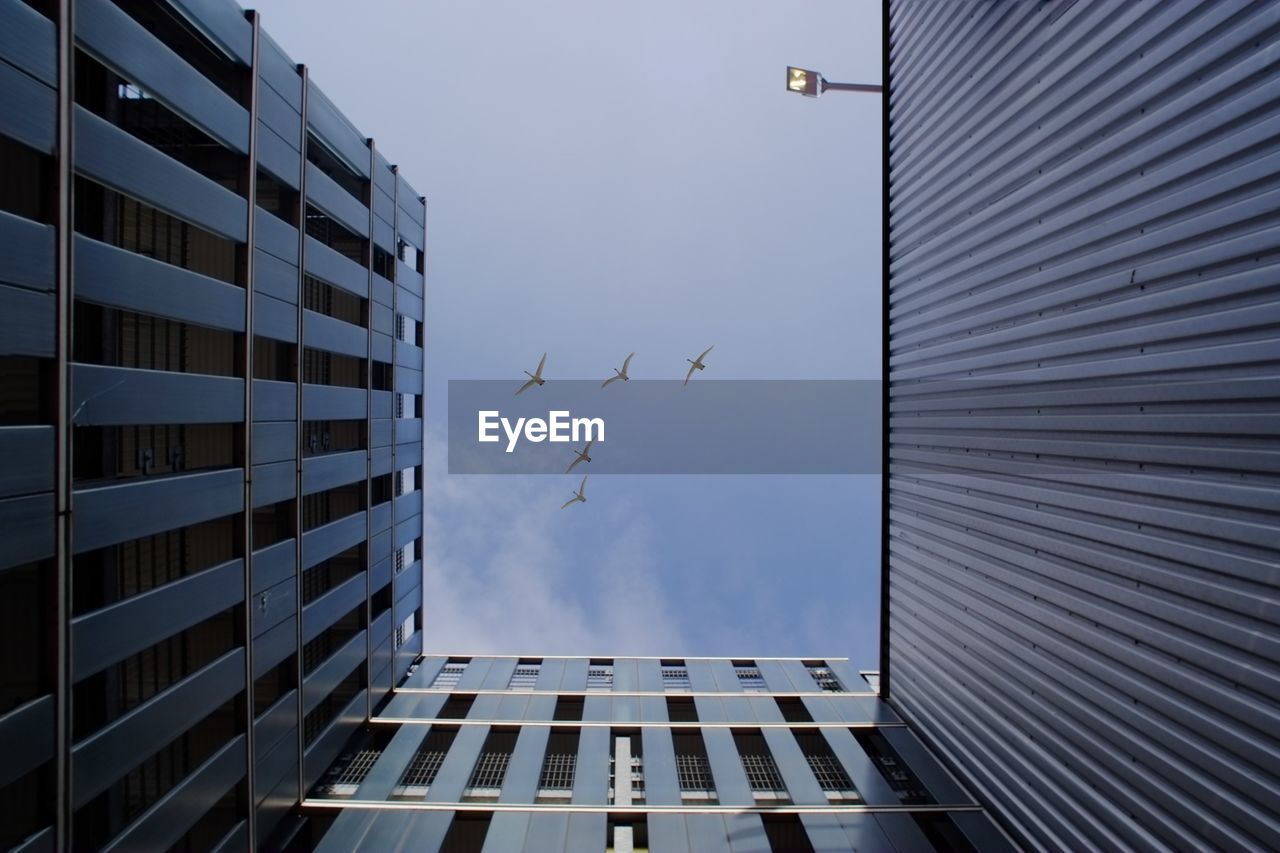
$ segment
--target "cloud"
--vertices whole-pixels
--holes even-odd
[[[598,501],[560,511],[561,493],[570,490],[560,478],[503,476],[451,476],[445,473],[443,439],[428,435],[428,473],[426,477],[424,617],[427,649],[434,653],[474,653],[608,655],[673,653],[685,646],[657,577],[651,527],[624,502]]]

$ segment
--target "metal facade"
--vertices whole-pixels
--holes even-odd
[[[1260,849],[1280,839],[1280,599],[1279,446],[1280,290],[1280,5],[1248,2],[892,2],[890,20],[889,488],[888,643],[882,668],[889,699],[1027,847],[1042,849]]]
[[[0,0],[0,459],[0,623],[5,649],[0,681],[0,847],[24,849],[241,849],[276,846],[298,827],[297,804],[421,653],[422,411],[425,202],[260,28],[257,16],[226,0],[117,3],[104,0]]]
[[[369,727],[364,742],[354,742],[304,802],[307,809],[340,811],[316,849],[324,851],[385,850],[405,846],[424,851],[596,851],[625,849],[620,831],[639,849],[701,853],[705,851],[1000,850],[1013,848],[982,810],[845,661],[617,658],[426,657],[417,665]],[[687,687],[663,682],[664,665],[688,672]]]

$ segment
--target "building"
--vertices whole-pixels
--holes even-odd
[[[0,847],[7,849],[268,849],[297,828],[296,805],[420,654],[424,200],[259,27],[258,17],[225,0],[131,2],[104,0],[0,0],[0,459],[0,755]]]
[[[321,851],[380,850],[502,851],[712,851],[983,850],[1013,849],[983,811],[860,676],[841,660],[454,657],[427,655],[305,801],[308,813],[331,811],[334,820],[316,846]]]
[[[889,25],[890,240],[886,327],[887,430],[886,569],[882,688],[890,703],[1028,849],[1271,849],[1280,837],[1280,605],[1277,424],[1280,361],[1277,202],[1280,180],[1276,5],[1242,3],[938,3],[891,0]]]

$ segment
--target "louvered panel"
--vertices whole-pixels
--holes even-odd
[[[1263,847],[1280,835],[1280,640],[1280,168],[1280,6],[1242,2],[951,4],[892,0],[890,20],[890,279],[888,299],[889,457],[889,643],[885,661],[889,696],[1030,848]]]

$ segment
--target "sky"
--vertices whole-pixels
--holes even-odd
[[[784,91],[787,64],[819,69],[832,81],[881,82],[881,6],[860,0],[698,0],[502,0],[462,3],[367,0],[356,7],[328,0],[261,0],[262,25],[428,201],[426,340],[425,641],[429,653],[847,657],[864,669],[878,665],[879,485],[878,476],[614,475],[591,478],[587,502],[560,511],[580,477],[447,474],[444,411],[448,380],[510,378],[516,388],[546,350],[548,379],[604,379],[633,350],[632,378],[681,379],[688,359],[714,344],[704,376],[722,379],[876,379],[880,377],[882,130],[879,97],[835,92],[813,101]]]

